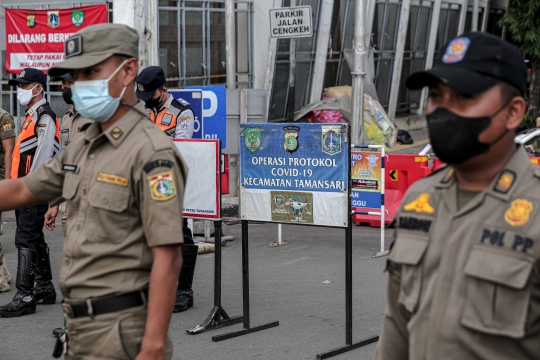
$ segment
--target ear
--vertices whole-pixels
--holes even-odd
[[[168,90],[166,86],[164,84],[163,89],[163,93],[168,93]]]
[[[133,83],[134,83],[138,73],[138,63],[137,59],[133,58],[131,58],[125,63],[124,68],[125,73],[126,71],[126,75],[123,80],[123,84],[124,86],[128,86]]]
[[[515,130],[522,122],[525,115],[527,109],[527,105],[525,99],[521,97],[514,97],[510,102],[508,106],[508,117],[506,127],[509,130]]]

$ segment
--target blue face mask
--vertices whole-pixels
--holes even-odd
[[[75,109],[84,117],[100,123],[103,123],[110,119],[117,109],[120,103],[122,97],[127,87],[123,88],[122,92],[118,98],[113,98],[109,93],[108,81],[123,67],[127,60],[118,67],[108,79],[87,81],[75,81],[72,86],[72,99]]]

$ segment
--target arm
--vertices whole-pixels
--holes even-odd
[[[46,214],[45,215],[44,225],[47,230],[52,231],[55,229],[55,221],[59,211],[59,205],[55,205],[57,206],[50,207]]]
[[[383,327],[374,358],[376,360],[407,360],[409,357],[408,350],[409,352],[408,343],[409,339],[407,325],[411,315],[399,304],[398,299],[400,290],[401,272],[401,266],[388,261],[388,270],[389,274],[387,292],[387,305],[384,316],[383,323]]]
[[[9,179],[10,177],[11,170],[12,166],[12,153],[15,146],[15,137],[7,139],[2,140],[2,148],[4,149],[5,153],[5,159],[4,157],[5,165],[5,179]]]
[[[0,202],[0,212],[7,211],[20,208],[40,202],[41,200],[32,194],[23,179],[15,179],[13,180],[6,180],[0,181]]]
[[[37,129],[38,141],[38,146],[35,157],[33,161],[32,166],[30,172],[33,172],[49,159],[53,157],[55,149],[55,141],[56,125],[54,120],[48,115],[44,115],[41,119]]]
[[[142,342],[141,351],[136,359],[137,360],[163,359],[166,339],[175,299],[178,276],[182,262],[181,251],[181,245],[167,245],[165,246],[157,246],[152,248],[153,258],[153,264],[151,272],[148,305],[147,321],[145,331],[145,335]]]
[[[194,113],[190,108],[181,112],[178,116],[177,121],[175,138],[192,138],[193,134],[194,126]]]

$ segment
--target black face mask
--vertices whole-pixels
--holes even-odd
[[[161,103],[161,93],[159,97],[155,99],[151,99],[145,102],[145,104],[146,108],[151,109],[157,108]]]
[[[72,96],[71,88],[69,88],[65,87],[64,89],[63,87],[62,94],[63,98],[66,103],[71,105],[72,103],[73,105]]]
[[[508,105],[506,104],[490,117],[469,118],[458,115],[445,108],[439,108],[432,113],[426,116],[431,144],[436,155],[445,163],[454,165],[462,163],[478,155],[488,152],[491,146],[497,142],[506,134],[506,130],[493,142],[490,144],[481,143],[478,138],[483,131],[490,126],[492,118],[493,118]]]

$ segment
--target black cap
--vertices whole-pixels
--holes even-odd
[[[137,84],[137,88],[136,92],[137,98],[143,101],[148,101],[153,95],[156,89],[160,87],[165,84],[165,76],[162,68],[158,66],[151,66],[142,70],[136,79]]]
[[[45,87],[47,82],[47,76],[40,70],[33,68],[26,68],[21,71],[18,78],[9,80],[8,84],[12,86],[16,86],[21,83],[24,84],[34,83],[39,83]]]
[[[55,82],[66,81],[72,82],[73,80],[71,75],[69,74],[71,73],[66,73],[61,75],[53,77],[52,80],[53,81]]]
[[[412,90],[418,90],[435,82],[440,81],[462,94],[471,95],[483,92],[501,81],[514,85],[525,97],[527,86],[527,68],[523,56],[520,51],[511,44],[494,35],[481,32],[473,32],[464,34],[450,41],[440,49],[438,59],[430,70],[413,73],[406,81],[406,86]]]

